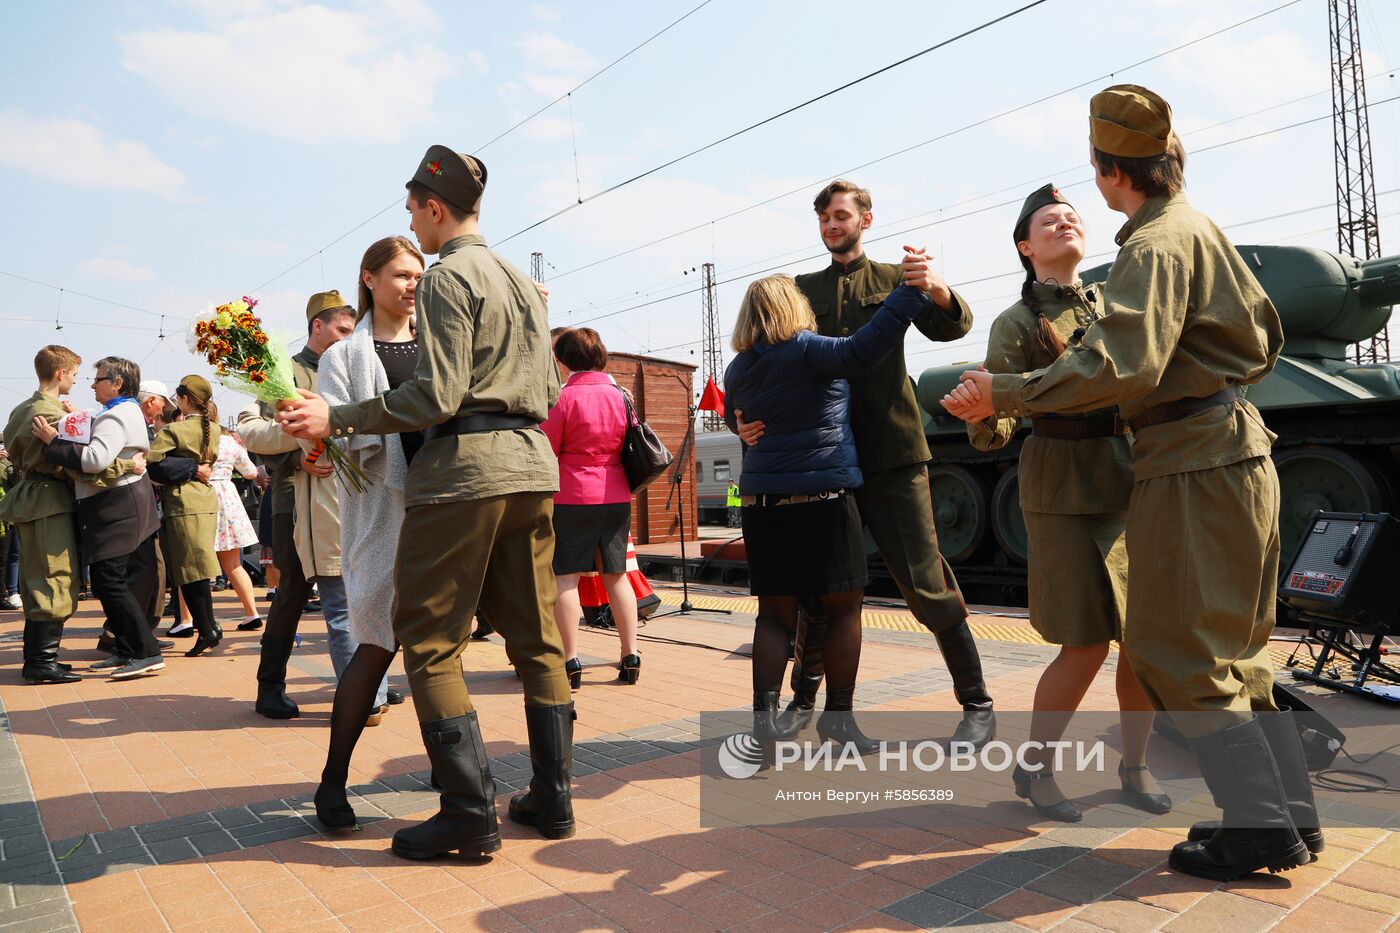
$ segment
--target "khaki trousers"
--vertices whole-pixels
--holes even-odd
[[[73,513],[61,513],[44,518],[14,524],[20,535],[21,548],[20,565],[20,593],[26,619],[38,622],[64,622],[72,616],[76,608],[74,593],[81,579],[78,561],[78,541]]]
[[[941,555],[934,526],[926,465],[918,463],[865,474],[863,486],[855,492],[862,523],[868,528],[881,555],[910,609],[924,626],[934,633],[943,632],[964,622],[967,612],[952,568]]]
[[[562,644],[553,615],[556,589],[552,568],[554,546],[552,493],[512,493],[479,500],[434,503],[407,508],[400,534],[393,629],[404,653],[404,662],[420,724],[460,716],[474,710],[462,673],[460,656],[467,646],[478,604],[504,640],[521,676],[527,706],[552,706],[571,702]]]
[[[1130,501],[1126,536],[1129,554],[1127,610],[1123,648],[1154,706],[1160,710],[1214,713],[1219,715],[1177,717],[1177,724],[1188,738],[1214,732],[1246,719],[1251,710],[1273,710],[1273,672],[1267,645],[1275,623],[1275,596],[1280,551],[1278,478],[1271,459],[1260,457],[1216,468],[1143,480],[1135,484]]]

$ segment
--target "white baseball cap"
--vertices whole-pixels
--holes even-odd
[[[152,396],[159,396],[172,406],[178,407],[171,396],[169,388],[163,382],[156,380],[142,380],[138,393],[138,399],[143,400]]]

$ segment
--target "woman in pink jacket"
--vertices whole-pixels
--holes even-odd
[[[555,406],[542,426],[559,461],[560,489],[554,500],[555,555],[553,565],[558,591],[554,615],[562,638],[571,688],[580,687],[582,666],[576,654],[577,627],[581,612],[578,584],[580,574],[597,569],[607,594],[621,643],[620,681],[636,684],[641,660],[636,651],[637,608],[635,595],[626,576],[626,554],[631,518],[631,491],[620,459],[627,422],[627,409],[622,391],[604,370],[609,355],[597,332],[589,328],[566,329],[555,338],[554,354],[568,377]]]

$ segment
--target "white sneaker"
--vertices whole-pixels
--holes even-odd
[[[4,607],[14,610],[19,610],[23,608],[21,599],[18,594],[11,594],[3,600]]]

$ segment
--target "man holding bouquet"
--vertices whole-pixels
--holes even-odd
[[[394,630],[401,645],[426,748],[441,795],[441,811],[432,819],[394,834],[393,851],[407,858],[430,858],[455,850],[478,856],[500,848],[493,787],[474,709],[459,664],[479,604],[507,643],[523,682],[533,775],[529,791],[511,800],[510,817],[556,839],[575,832],[570,793],[572,707],[561,640],[554,621],[552,495],[558,488],[557,463],[539,426],[558,395],[558,376],[551,356],[545,300],[528,277],[487,248],[477,221],[487,173],[481,160],[433,145],[406,186],[412,228],[424,252],[441,257],[417,282],[419,358],[414,378],[375,399],[331,408],[316,394],[302,391],[303,400],[280,404],[279,419],[288,433],[305,439],[424,430],[425,442],[409,469],[397,572]]]

